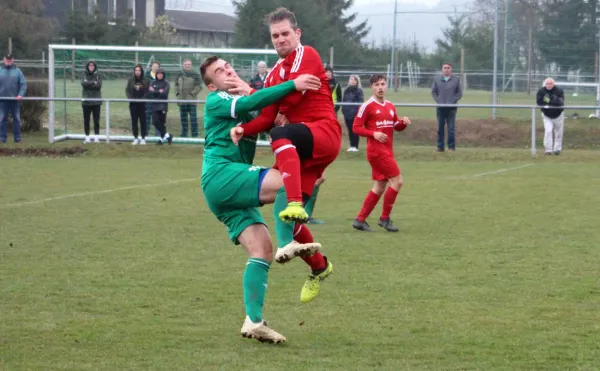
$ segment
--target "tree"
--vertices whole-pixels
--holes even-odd
[[[537,34],[541,56],[548,62],[554,62],[565,70],[583,69],[584,71],[593,73],[597,48],[597,37],[598,33],[597,18],[598,0],[549,0],[543,8],[542,19],[542,25]]]
[[[283,6],[294,12],[301,30],[303,43],[312,46],[323,55],[328,54],[329,48],[333,46],[335,48],[336,60],[345,60],[350,59],[355,60],[361,56],[361,40],[368,34],[369,30],[367,23],[363,21],[355,26],[356,14],[345,14],[353,4],[353,0],[306,0],[302,1],[290,0],[233,0],[238,20],[236,26],[235,43],[237,47],[254,48],[263,48],[271,43],[268,28],[264,21],[266,15],[278,7]]]
[[[176,29],[172,27],[168,18],[165,14],[156,18],[153,26],[147,28],[144,34],[144,43],[147,45],[161,46],[162,45],[168,45],[171,41],[173,37],[176,32]]]
[[[43,51],[46,51],[49,43],[52,38],[56,33],[58,25],[56,21],[44,17],[44,4],[43,0],[0,0],[0,26],[0,47],[3,51],[7,51],[8,38],[12,37],[13,51],[20,59],[27,58],[34,58],[39,59]]]

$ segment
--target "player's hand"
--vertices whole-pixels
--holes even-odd
[[[243,128],[240,126],[236,126],[230,130],[230,135],[232,140],[235,145],[238,145],[239,142],[242,138],[244,134],[244,128]]]
[[[283,126],[289,124],[289,121],[285,115],[278,113],[278,114],[274,122],[276,126]]]
[[[408,117],[404,117],[403,116],[402,121],[405,125],[410,125],[411,123],[411,122]]]
[[[16,95],[16,100],[18,101],[22,100],[22,96],[18,95],[17,97]]]
[[[302,91],[311,90],[316,91],[321,87],[321,83],[319,78],[315,76],[307,74],[303,74],[293,80],[297,91]]]
[[[373,135],[376,140],[382,143],[388,142],[387,141],[388,137],[387,136],[385,133],[379,132],[375,132],[374,135]]]
[[[150,91],[154,92],[155,90],[151,85],[149,88],[149,92]]]
[[[549,103],[550,101],[550,97],[546,96],[543,98],[543,100],[545,103]]]
[[[251,94],[252,89],[249,84],[244,81],[238,76],[231,77],[225,80],[225,84],[229,86],[228,93],[235,95],[240,95],[247,96]]]

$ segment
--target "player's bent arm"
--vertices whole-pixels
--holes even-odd
[[[406,129],[408,125],[404,122],[404,120],[399,118],[397,115],[397,113],[395,113],[394,116],[394,130],[397,131],[402,131]]]
[[[294,81],[286,81],[288,82],[271,87],[259,90],[249,96],[239,97],[235,97],[232,104],[232,110],[236,115],[259,109],[262,109],[271,105],[280,100],[288,94],[295,91],[296,87]]]
[[[240,125],[244,130],[244,135],[247,136],[259,134],[259,133],[269,131],[273,126],[273,124],[278,112],[278,105],[271,105],[261,110],[261,113],[254,119],[247,123]]]
[[[374,137],[375,131],[365,128],[366,121],[367,117],[367,115],[361,115],[361,114],[360,110],[359,112],[355,118],[353,126],[353,133],[360,136],[367,137]]]

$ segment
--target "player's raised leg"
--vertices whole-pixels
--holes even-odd
[[[313,156],[314,140],[313,135],[308,127],[304,124],[287,124],[289,125],[275,127],[271,130],[270,134],[272,141],[271,145],[276,161],[276,165],[281,174],[287,197],[287,206],[277,215],[280,219],[287,222],[307,223],[309,216],[303,205],[303,191],[302,184],[304,175],[301,172],[301,159],[309,159]],[[313,183],[311,190],[315,187]]]
[[[262,342],[277,343],[282,343],[286,341],[285,337],[267,326],[266,322],[263,317],[262,311],[268,285],[268,274],[272,258],[272,245],[268,231],[264,224],[251,224],[242,231],[238,238],[238,240],[246,250],[249,256],[243,278],[244,298],[244,303],[246,311],[246,318],[242,327],[241,332],[243,337],[256,339]]]
[[[383,204],[383,208],[381,216],[379,220],[378,225],[390,232],[398,232],[399,228],[393,225],[390,216],[399,192],[403,184],[403,180],[402,175],[399,175],[389,179],[389,186],[386,191],[384,195]]]
[[[318,252],[321,247],[320,243],[316,243],[312,240],[302,243],[294,240],[294,223],[289,223],[282,221],[279,217],[280,212],[287,207],[287,195],[282,183],[282,177],[279,171],[275,169],[270,169],[262,174],[260,185],[260,200],[261,204],[267,204],[274,203],[274,213],[275,227],[278,247],[275,259],[280,263],[285,263],[298,256],[307,256]]]
[[[360,230],[358,231],[373,232],[366,220],[374,209],[381,197],[386,188],[387,184],[387,180],[375,180],[373,186],[365,198],[362,207],[353,223],[353,228]]]

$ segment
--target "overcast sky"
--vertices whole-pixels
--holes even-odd
[[[398,0],[398,7],[396,39],[400,41],[412,43],[414,40],[431,51],[435,46],[435,39],[441,36],[441,30],[448,25],[447,16],[451,14],[456,10],[461,11],[470,0]],[[393,22],[394,0],[355,0],[352,11],[357,12],[359,21],[367,20],[372,29],[366,40],[378,44],[386,40],[391,41],[393,34]],[[186,7],[192,10],[229,14],[234,15],[234,9],[229,0],[167,0],[167,8]],[[434,14],[427,14],[422,12],[438,12]],[[421,12],[408,14],[399,12]]]

